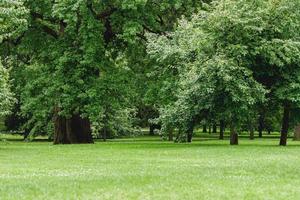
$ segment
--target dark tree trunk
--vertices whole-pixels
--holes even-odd
[[[207,127],[205,123],[203,126],[203,133],[207,133]]]
[[[107,128],[105,127],[103,128],[102,137],[103,141],[106,142],[107,138]]]
[[[190,143],[192,142],[193,133],[194,127],[194,121],[192,121],[188,124],[187,137],[187,142]]]
[[[210,135],[211,133],[211,124],[209,124],[209,131],[208,131]]]
[[[169,131],[168,135],[168,139],[169,141],[173,141],[173,130],[172,127]]]
[[[217,126],[215,122],[213,125],[213,131],[211,132],[216,133],[217,133]]]
[[[150,124],[149,131],[149,135],[154,136],[154,129],[155,131],[154,125]]]
[[[28,137],[30,133],[30,131],[26,129],[23,134],[23,137],[24,141],[27,141]]]
[[[220,132],[219,139],[222,140],[224,139],[224,137],[225,125],[224,120],[221,120],[220,123]]]
[[[282,127],[281,131],[280,144],[278,145],[285,146],[286,146],[288,133],[289,125],[290,109],[290,105],[286,103],[284,105],[284,111],[282,121]]]
[[[264,126],[264,116],[261,114],[260,113],[259,120],[259,127],[258,125],[259,138],[262,138],[262,134]]]
[[[87,143],[93,143],[90,124],[89,120],[83,118],[79,115],[73,115],[71,118],[67,119],[65,117],[55,114],[54,121],[55,130],[54,131],[54,144],[66,144]]]
[[[233,124],[230,126],[230,145],[238,145],[238,135],[236,130]]]
[[[249,130],[250,136],[250,140],[254,140],[254,129],[252,124],[249,124]]]

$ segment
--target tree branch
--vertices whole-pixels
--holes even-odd
[[[94,18],[98,20],[102,20],[108,17],[114,12],[118,9],[116,8],[111,8],[108,10],[104,10],[104,11],[100,13],[96,13],[96,12],[93,7],[92,1],[90,0],[88,0],[87,3],[87,7],[90,11],[94,17]]]
[[[44,32],[52,36],[57,39],[62,33],[63,35],[64,30],[67,25],[67,24],[63,22],[63,20],[56,19],[52,18],[45,18],[42,14],[35,12],[31,12],[31,15],[34,20],[39,21],[39,20],[43,21],[47,23],[51,23],[59,26],[59,31],[54,30],[54,29],[47,25],[43,23],[39,23],[39,24]]]

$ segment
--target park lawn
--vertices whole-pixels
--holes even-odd
[[[245,138],[241,139],[239,146],[229,146],[227,140],[222,141],[211,139],[199,139],[190,144],[176,144],[162,141],[157,137],[140,137],[142,138],[112,140],[106,143],[100,142],[88,145],[62,145],[54,146],[49,142],[43,141],[28,143],[15,140],[0,140],[0,199],[53,199],[57,200],[66,199],[148,199],[240,199],[300,199],[300,143],[289,140],[287,147],[277,147],[278,139],[258,139],[251,141]]]

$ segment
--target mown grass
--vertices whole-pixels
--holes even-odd
[[[237,199],[300,199],[300,143],[289,140],[287,147],[278,147],[278,139],[258,139],[251,141],[242,137],[239,146],[229,146],[227,140],[221,141],[213,139],[198,138],[191,144],[177,144],[162,141],[157,137],[142,137],[127,139],[111,140],[107,143],[99,142],[89,145],[61,145],[55,146],[46,141],[28,143],[15,140],[11,137],[0,142],[0,199],[122,199]],[[2,139],[7,137],[2,135]]]

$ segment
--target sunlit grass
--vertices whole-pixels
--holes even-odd
[[[106,143],[100,142],[89,145],[63,145],[55,146],[46,141],[29,143],[15,140],[11,137],[0,142],[0,199],[148,199],[294,199],[300,199],[300,143],[289,140],[287,147],[278,147],[278,139],[256,139],[252,142],[246,138],[241,138],[239,146],[228,146],[228,140],[221,141],[211,138],[198,138],[191,144],[177,144],[163,141],[158,137],[144,137],[126,139],[110,140]],[[2,139],[8,137],[2,135]]]

